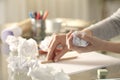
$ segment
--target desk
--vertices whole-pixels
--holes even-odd
[[[59,63],[45,64],[56,68],[57,65],[57,68],[62,68],[65,72],[69,74],[71,78],[71,80],[95,80],[97,77],[97,69],[104,67],[106,67],[107,68],[109,72],[107,77],[110,78],[120,77],[120,59],[115,58],[110,56],[104,55],[99,53],[93,52],[78,54],[75,52],[69,52],[70,55],[78,55],[78,58],[76,59],[71,60],[67,61],[57,62]]]
[[[67,56],[78,55],[78,58],[76,59],[66,61],[62,61],[57,63],[44,64],[46,65],[53,66],[51,67],[58,68],[65,70],[63,71],[70,75],[71,79],[72,80],[95,80],[97,77],[97,69],[104,67],[108,67],[107,68],[109,72],[108,76],[106,77],[111,78],[119,78],[120,74],[120,60],[116,58],[108,56],[95,52],[85,53],[79,54],[75,52],[70,52],[64,56]],[[0,80],[7,80],[8,76],[7,71],[7,65],[6,58],[8,57],[2,54],[1,58],[2,60],[1,59],[2,66],[1,66],[2,71],[1,75],[2,73],[2,77],[0,77],[1,78]]]

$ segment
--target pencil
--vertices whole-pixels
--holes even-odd
[[[77,56],[73,56],[71,57],[63,58],[58,61],[61,61],[69,60],[77,58]],[[46,61],[42,61],[41,64],[51,63],[55,62],[53,60],[50,60]]]

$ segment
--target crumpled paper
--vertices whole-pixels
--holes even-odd
[[[28,39],[30,40],[26,40],[19,44],[18,47],[18,55],[20,55],[28,57],[34,57],[36,53],[37,55],[38,53],[38,47],[36,41],[32,39]]]
[[[12,52],[16,52],[17,54],[17,50],[19,43],[19,42],[18,38],[17,38],[13,36],[8,36],[6,40],[6,42],[9,46],[10,51]]]
[[[40,49],[44,51],[48,51],[48,47],[52,39],[52,36],[48,36],[46,37],[45,38],[45,39],[41,41],[39,45]]]
[[[26,80],[24,79],[30,78],[32,80],[70,80],[70,77],[65,73],[61,70],[54,69],[54,68],[47,65],[41,64],[40,65],[38,60],[30,59],[23,57],[22,58],[18,56],[12,56],[8,58],[8,64],[9,62],[8,67],[10,69],[12,73],[11,77],[15,79],[13,80],[18,80],[22,79],[20,80]]]
[[[8,68],[9,68],[14,72],[18,72],[27,73],[29,71],[29,67],[31,67],[37,64],[37,61],[36,60],[24,57],[16,56],[9,56],[7,60],[9,64],[8,63]]]
[[[9,80],[32,80],[30,76],[27,76],[27,73],[29,70],[30,65],[34,64],[28,60],[28,59],[24,57],[15,56],[11,56],[7,59],[8,63],[8,69],[9,73],[8,71],[9,75]]]
[[[73,44],[76,46],[82,47],[86,47],[88,44],[88,42],[76,36],[78,33],[78,31],[76,31],[72,33],[73,37]],[[82,32],[81,34],[83,34]]]
[[[32,68],[34,69],[29,70],[28,75],[32,76],[32,79],[35,80],[70,80],[69,76],[66,74],[61,70],[57,70],[51,67],[47,66],[43,66],[45,65],[41,66]]]
[[[10,51],[11,51],[10,54],[12,54],[8,57],[7,62],[8,60],[9,77],[9,80],[70,80],[70,77],[60,69],[61,70],[57,70],[52,67],[48,66],[50,65],[40,64],[40,60],[36,59],[38,58],[32,57],[36,55],[37,54],[34,54],[38,52],[38,48],[36,47],[38,47],[36,41],[32,39],[29,39],[27,40],[21,37],[19,37],[9,36],[6,42],[7,42],[10,48],[11,48]],[[13,55],[14,53],[15,52],[19,55]]]
[[[35,40],[31,39],[26,40],[25,38],[12,36],[8,36],[6,42],[8,43],[10,51],[13,53],[14,53],[14,52],[18,54],[18,56],[32,57],[34,57],[36,56],[34,55],[38,53],[38,49],[37,42]]]

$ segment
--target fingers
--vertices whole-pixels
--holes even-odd
[[[53,40],[50,42],[50,45],[49,45],[49,50],[48,49],[47,60],[55,60],[55,61],[58,61],[68,51],[68,48],[66,47],[66,39],[67,37],[70,37],[71,34],[72,34],[73,31],[70,31],[67,35],[59,35],[57,36],[57,35],[55,35],[53,36]],[[61,43],[62,48],[60,47],[60,48],[58,48]],[[58,50],[60,50],[59,53]],[[58,49],[57,48],[58,48]],[[56,52],[57,52],[57,53]]]
[[[73,33],[72,29],[69,33],[67,33],[66,37],[69,38],[67,37],[71,37],[69,36]]]
[[[69,50],[71,50],[73,46],[73,41],[72,43],[73,38],[72,34],[67,40],[67,46]]]
[[[66,47],[64,47],[63,50],[57,53],[56,54],[55,58],[54,59],[55,62],[59,61],[60,58],[68,51]]]
[[[72,40],[72,35],[73,31],[70,31],[66,36],[66,44],[69,50],[70,48],[71,43],[70,43]]]
[[[66,39],[68,49],[73,50],[74,50],[81,52],[85,50],[83,49],[87,49],[86,48],[75,46],[73,43],[73,35],[69,35],[71,36],[67,36],[67,41]],[[79,33],[76,35],[80,38],[82,38],[82,37],[88,41],[89,42],[88,38],[89,39],[88,35],[87,37],[86,34],[80,33]]]
[[[54,36],[57,34],[54,34],[50,37],[52,38],[48,46],[48,48],[49,48],[54,38]]]
[[[99,39],[93,36],[89,35],[88,35],[84,33],[79,32],[76,36],[80,37],[79,38],[84,40],[88,42],[90,44],[88,46],[84,47],[80,47],[73,45],[73,37],[69,32],[66,38],[66,39],[67,44],[66,42],[68,49],[77,51],[77,52],[81,53],[82,52],[86,52],[93,51],[95,47],[97,41],[98,43]]]
[[[69,50],[73,50],[77,51],[81,49],[81,47],[76,47],[78,46],[73,45],[73,36],[72,35],[68,38],[67,42],[68,42],[67,46]]]
[[[57,40],[57,36],[54,36],[53,40],[52,40],[50,45],[49,48],[47,56],[47,60],[53,60],[53,59],[55,55],[54,51],[56,48],[56,47],[58,44]]]

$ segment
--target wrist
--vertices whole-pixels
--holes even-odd
[[[102,47],[101,45],[100,50],[105,51],[109,51],[110,49],[110,42],[108,41],[103,40],[102,45],[101,43]]]

